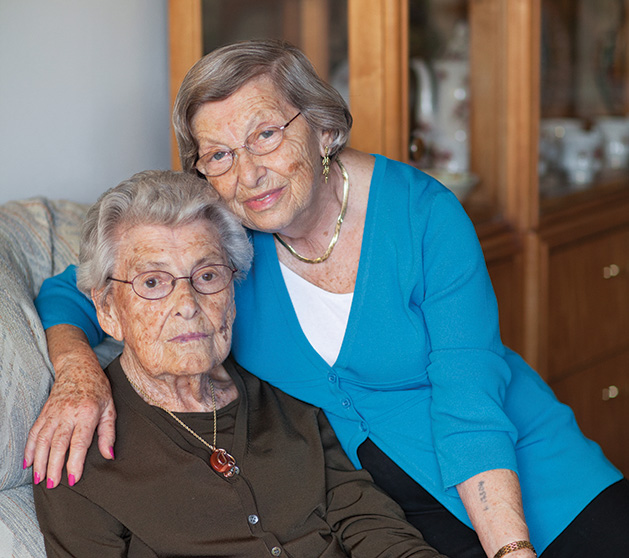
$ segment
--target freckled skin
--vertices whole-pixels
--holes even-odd
[[[253,156],[245,149],[237,149],[235,162],[231,169],[223,175],[209,178],[211,185],[247,227],[268,232],[282,231],[288,234],[297,234],[300,228],[307,229],[313,219],[319,219],[319,215],[309,215],[308,210],[318,205],[316,198],[326,193],[322,190],[321,157],[325,145],[330,143],[329,134],[316,132],[311,128],[303,116],[299,116],[285,131],[283,143],[272,153],[262,156]],[[282,126],[300,111],[284,101],[275,87],[267,77],[263,76],[249,81],[227,99],[202,105],[192,119],[192,130],[198,142],[200,157],[216,146],[225,146],[232,149],[239,147],[254,130],[271,125]],[[270,193],[279,193],[278,198],[271,204],[262,208],[252,206],[249,202]]]
[[[128,376],[168,409],[193,410],[185,403],[189,398],[202,403],[212,403],[207,398],[202,375],[212,374],[222,381],[227,381],[221,364],[229,355],[235,308],[232,284],[220,293],[205,295],[196,292],[188,280],[178,280],[172,294],[160,300],[147,300],[137,296],[129,284],[114,283],[109,294],[100,300],[97,292],[94,298],[100,322],[104,329],[114,337],[125,342],[121,363]],[[213,226],[206,222],[201,221],[175,228],[150,225],[135,226],[120,233],[114,277],[131,281],[137,274],[151,270],[167,271],[176,277],[189,276],[194,269],[210,263],[226,264],[226,258],[218,243],[218,236]],[[181,336],[203,336],[192,339]]]
[[[313,258],[325,253],[335,228],[343,197],[343,180],[338,166],[333,163],[327,185],[323,179],[321,158],[331,141],[330,132],[315,132],[301,115],[286,129],[283,142],[275,151],[264,156],[253,156],[244,149],[237,149],[234,165],[225,175],[207,178],[211,185],[247,227],[264,232],[277,232],[301,254]],[[219,146],[234,148],[241,146],[252,131],[263,126],[273,125],[282,126],[299,111],[286,102],[269,79],[263,76],[249,81],[227,99],[202,105],[191,120],[192,131],[199,144],[199,157]],[[298,261],[283,248],[277,250],[281,262],[312,283],[332,292],[352,292],[354,287],[362,237],[373,158],[352,150],[344,150],[342,158],[350,176],[349,204],[340,238],[330,258],[323,263],[315,266]],[[265,203],[254,202],[265,198]]]
[[[116,416],[108,380],[103,373],[97,375],[89,372],[100,365],[83,332],[72,326],[63,324],[49,328],[46,333],[55,370],[66,369],[67,375],[58,373],[49,398],[29,434],[25,460],[33,464],[34,481],[37,483],[48,477],[48,486],[55,486],[59,483],[68,445],[70,449],[68,457],[68,474],[73,474],[77,482],[81,477],[86,452],[91,442],[93,431],[99,423],[99,433],[104,427],[113,429]],[[113,458],[114,437],[98,436],[99,449],[105,458]]]

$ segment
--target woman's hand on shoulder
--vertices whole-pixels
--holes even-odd
[[[47,478],[47,488],[53,488],[59,484],[67,454],[67,470],[70,486],[78,481],[82,474],[87,451],[92,442],[94,432],[98,427],[98,444],[100,452],[106,459],[114,459],[113,449],[115,438],[115,423],[116,415],[109,382],[83,332],[74,326],[58,325],[50,328],[46,332],[50,356],[56,372],[56,379],[49,397],[29,434],[24,455],[24,468],[32,465],[35,485]]]

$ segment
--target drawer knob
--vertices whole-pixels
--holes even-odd
[[[619,393],[619,389],[616,385],[612,385],[610,386],[602,389],[602,399],[605,401],[618,397]]]
[[[612,265],[606,266],[603,269],[603,277],[606,279],[610,279],[619,275],[620,271],[620,270],[619,266],[615,264],[610,264]]]

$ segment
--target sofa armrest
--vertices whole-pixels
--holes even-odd
[[[0,490],[17,486],[30,481],[30,471],[22,471],[22,454],[28,432],[46,398],[53,380],[54,373],[48,357],[45,336],[33,300],[45,278],[61,271],[71,263],[77,263],[80,228],[88,206],[66,201],[53,201],[42,198],[35,198],[29,200],[10,202],[0,206],[0,456]]]
[[[23,452],[28,432],[47,397],[54,378],[54,371],[48,357],[45,335],[33,302],[44,279],[65,269],[69,264],[77,262],[80,230],[87,206],[71,202],[35,198],[29,200],[10,202],[0,206],[0,456],[0,556],[44,558],[45,554],[42,537],[37,524],[32,497],[31,470],[22,470]]]
[[[0,491],[0,556],[16,558],[46,558],[43,538],[37,523],[31,485],[29,484]]]

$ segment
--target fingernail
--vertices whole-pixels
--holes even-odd
[[[53,479],[49,478],[47,480],[47,488],[49,489],[54,488],[54,483]]]
[[[39,473],[35,472],[34,475],[34,484],[36,485],[40,483],[41,481],[41,477]]]
[[[114,451],[113,447],[110,447],[109,450],[110,454],[113,460],[114,458],[115,460]]]
[[[73,474],[69,474],[68,477],[68,482],[70,487],[74,486],[75,482],[75,477]]]
[[[23,461],[23,469],[29,468],[28,467],[27,461],[25,458]]]

